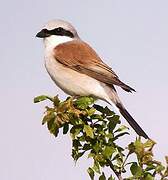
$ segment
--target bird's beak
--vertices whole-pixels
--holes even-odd
[[[36,34],[36,37],[41,38],[49,37],[51,35],[49,34],[43,29],[44,30],[42,30]]]

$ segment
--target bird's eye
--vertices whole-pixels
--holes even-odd
[[[59,27],[60,28],[56,28],[56,30],[58,33],[62,32],[63,28]]]
[[[43,29],[44,34],[45,33],[48,33],[48,30],[47,29]]]

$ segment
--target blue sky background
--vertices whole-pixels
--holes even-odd
[[[144,0],[139,1],[131,0],[118,0],[104,1],[88,0],[82,1],[74,0],[68,1],[64,0],[60,1],[54,0],[43,1],[39,0],[19,0],[11,1],[7,0],[1,3],[0,10],[0,20],[1,24],[0,33],[1,37],[0,48],[1,52],[0,69],[0,87],[1,97],[0,106],[1,110],[0,141],[0,180],[53,180],[57,179],[61,180],[70,179],[76,180],[83,179],[89,179],[86,170],[90,162],[85,157],[75,165],[71,157],[71,146],[70,137],[64,137],[60,135],[56,140],[41,123],[42,113],[46,103],[38,104],[33,104],[33,97],[38,95],[45,94],[54,95],[58,93],[62,99],[67,96],[56,87],[47,74],[43,64],[43,45],[41,41],[35,38],[35,35],[47,20],[58,18],[70,21],[77,29],[81,38],[91,44],[106,63],[112,67],[122,80],[136,89],[138,93],[130,94],[126,93],[119,89],[119,95],[130,112],[144,129],[157,143],[155,150],[155,154],[158,159],[163,161],[164,155],[168,154],[168,143],[167,139],[168,117],[167,103],[168,99],[168,23],[168,0]],[[126,144],[128,140],[134,139],[135,136],[131,136],[121,143]],[[123,123],[126,123],[123,118]]]

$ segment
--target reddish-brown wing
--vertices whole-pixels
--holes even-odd
[[[104,63],[103,62],[94,50],[86,43],[80,40],[75,40],[64,43],[63,43],[57,46],[54,50],[54,58],[62,64],[74,70],[92,77],[96,79],[109,85],[117,85],[121,87],[128,92],[135,91],[135,90],[130,87],[119,80],[118,76],[115,73],[111,68]]]

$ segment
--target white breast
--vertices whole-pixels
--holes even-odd
[[[106,85],[91,77],[73,70],[63,65],[56,60],[53,55],[53,50],[55,47],[57,43],[58,46],[58,44],[72,40],[71,38],[67,37],[59,36],[59,37],[56,41],[56,37],[50,37],[45,39],[45,65],[48,72],[54,82],[66,93],[70,95],[90,96],[91,95],[96,97],[100,99],[103,99],[109,102],[110,102],[110,100],[106,87]]]
[[[84,74],[78,73],[78,72],[64,66],[55,60],[56,59],[51,57],[49,58],[46,57],[45,61],[45,65],[48,72],[55,83],[65,92],[70,95],[80,95],[84,96],[98,94],[103,90],[103,88],[97,80],[90,77]]]
[[[65,36],[59,36],[54,35],[50,36],[44,39],[45,51],[49,51],[48,52],[53,50],[57,45],[70,41],[74,40],[73,39],[69,37]]]

